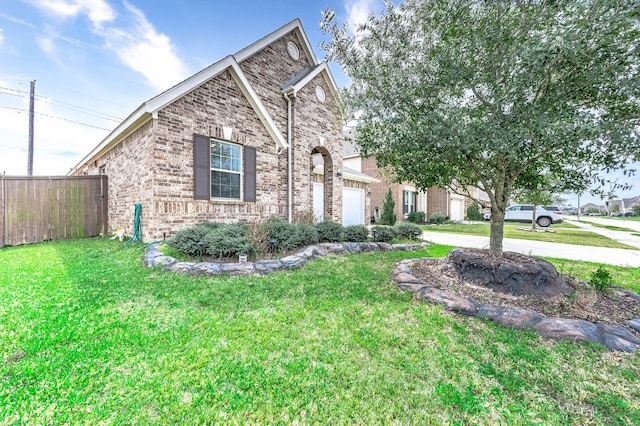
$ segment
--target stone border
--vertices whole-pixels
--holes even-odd
[[[397,250],[402,251],[413,251],[419,248],[425,248],[430,244],[426,242],[413,244],[391,244],[380,242],[357,242],[335,243],[323,243],[306,247],[296,254],[277,259],[260,260],[255,262],[235,263],[202,262],[198,263],[188,262],[180,262],[174,258],[163,254],[160,250],[160,242],[150,244],[146,249],[142,260],[147,267],[161,267],[171,272],[186,273],[197,275],[217,275],[226,274],[234,276],[256,274],[265,274],[302,267],[310,260],[334,254],[349,254]]]
[[[408,259],[394,264],[393,278],[401,291],[410,291],[422,301],[443,305],[448,310],[465,315],[491,320],[499,324],[519,329],[533,329],[544,337],[556,339],[570,339],[576,341],[588,341],[600,344],[613,351],[632,352],[640,349],[640,340],[623,326],[601,323],[594,323],[584,320],[549,317],[528,309],[508,308],[492,304],[484,304],[469,298],[426,285],[424,282],[412,275],[411,266],[425,259]],[[640,331],[640,318],[625,322],[628,327]]]

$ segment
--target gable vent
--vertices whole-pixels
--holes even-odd
[[[292,59],[297,60],[300,58],[300,53],[298,48],[295,43],[291,42],[288,42],[287,47],[288,52]]]

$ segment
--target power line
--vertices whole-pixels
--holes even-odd
[[[40,95],[36,95],[35,98],[41,99],[55,103],[59,104],[64,108],[70,109],[75,111],[100,118],[118,123],[120,123],[124,119],[117,117],[94,110],[85,107],[79,106],[52,98],[47,96]],[[0,92],[2,94],[21,97],[25,97],[25,98],[29,96],[29,92],[4,87],[0,87],[0,90],[8,90],[16,93]]]
[[[47,114],[38,112],[36,110],[35,114],[68,122],[75,124],[107,131],[111,131],[112,129],[105,128],[68,119]],[[29,111],[25,109],[21,108],[12,107],[6,106],[0,106],[0,108],[12,110],[16,111],[20,113],[28,113]]]

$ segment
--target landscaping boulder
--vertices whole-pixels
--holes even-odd
[[[503,257],[497,258],[491,255],[488,250],[466,249],[458,248],[451,251],[446,259],[443,270],[456,275],[462,280],[489,288],[497,292],[519,296],[530,296],[551,297],[568,294],[571,290],[551,263],[544,260],[512,252],[504,252]]]

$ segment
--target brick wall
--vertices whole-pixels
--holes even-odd
[[[178,230],[205,220],[224,222],[247,221],[275,215],[287,218],[288,202],[287,150],[277,151],[275,143],[230,74],[225,71],[157,112],[157,118],[149,121],[105,154],[79,169],[77,174],[96,174],[102,169],[110,177],[109,222],[112,226],[122,226],[128,234],[133,232],[133,207],[135,203],[142,203],[142,228],[145,241],[161,238],[163,230],[170,236]],[[312,150],[317,147],[324,155],[328,167],[325,176],[325,208],[329,213],[326,217],[341,222],[342,182],[335,177],[335,171],[342,169],[342,135],[338,123],[335,103],[324,77],[318,76],[304,88],[293,101],[294,210],[297,214],[311,209],[312,177],[309,165]],[[223,126],[232,128],[231,142],[257,148],[256,163],[256,202],[193,200],[193,133],[224,140]],[[287,41],[293,41],[301,48],[299,34],[295,30],[242,62],[241,68],[286,139],[287,135],[287,102],[282,95],[281,86],[310,64],[302,48],[300,60],[293,60],[287,53]],[[324,104],[315,98],[315,86],[322,86],[327,96]]]

